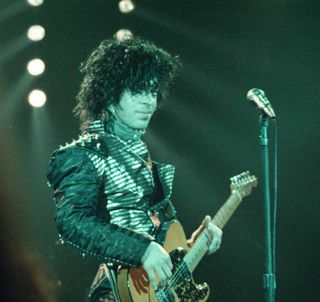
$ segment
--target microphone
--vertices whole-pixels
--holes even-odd
[[[264,91],[260,89],[256,88],[253,88],[249,90],[247,94],[247,99],[252,102],[268,116],[271,118],[275,118],[276,116],[274,111],[270,103],[270,102],[266,96]]]

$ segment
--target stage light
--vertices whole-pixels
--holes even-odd
[[[134,5],[132,1],[130,0],[121,0],[119,3],[119,8],[120,12],[124,13],[128,13],[132,11],[134,9]]]
[[[28,96],[28,101],[31,106],[38,108],[44,106],[45,103],[47,98],[45,93],[42,90],[36,89],[32,91],[31,91]]]
[[[28,4],[30,4],[32,6],[38,6],[42,5],[44,1],[42,0],[27,0]]]
[[[30,61],[29,62],[27,66],[27,69],[30,75],[36,76],[40,75],[44,72],[45,68],[45,64],[42,60],[37,58]]]
[[[45,36],[45,28],[40,25],[32,25],[28,30],[27,35],[30,40],[34,41],[38,41],[42,40]]]
[[[122,41],[120,40],[130,39],[134,36],[133,35],[131,31],[127,29],[120,29],[115,35],[117,40]]]

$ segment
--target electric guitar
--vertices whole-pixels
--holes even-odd
[[[192,273],[207,251],[212,239],[208,229],[204,229],[200,234],[191,248],[188,247],[186,237],[181,225],[176,219],[167,226],[166,234],[163,246],[170,256],[172,261],[173,266],[172,275],[165,285],[158,284],[158,289],[154,291],[149,282],[147,274],[142,267],[138,268],[121,269],[118,275],[118,290],[121,302],[200,302],[207,301],[210,291],[209,287],[206,283],[200,284],[194,283]],[[242,198],[249,195],[253,187],[257,186],[257,178],[248,172],[245,172],[231,178],[231,194],[213,218],[212,222],[222,230],[241,202]]]

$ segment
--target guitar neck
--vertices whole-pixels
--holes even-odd
[[[184,261],[188,267],[191,273],[196,267],[206,253],[210,245],[211,241],[211,237],[207,229],[204,229],[192,247],[189,251],[184,258]],[[213,218],[212,221],[216,226],[222,229],[229,220],[241,202],[242,199],[239,193],[235,190],[229,197]]]
[[[236,191],[231,194],[227,200],[212,219],[213,224],[220,228],[222,230],[223,228],[229,220],[237,208],[240,204],[242,200],[241,194]]]

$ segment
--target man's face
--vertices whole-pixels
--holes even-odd
[[[147,93],[131,94],[131,91],[125,90],[120,99],[119,105],[117,106],[111,105],[110,109],[119,120],[128,126],[132,128],[139,129],[145,129],[148,125],[153,114],[156,109],[157,105],[157,96],[150,92]]]

